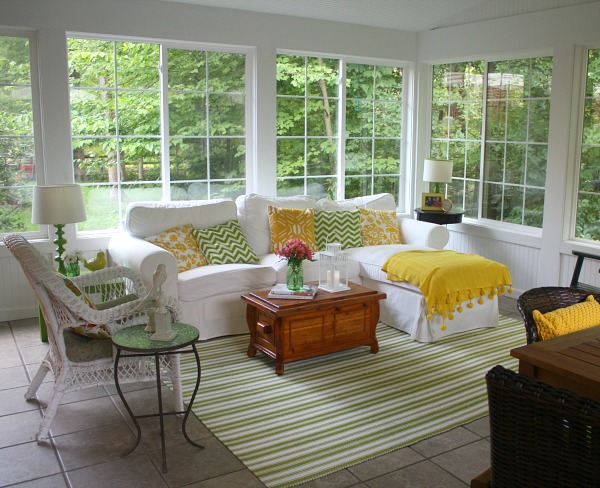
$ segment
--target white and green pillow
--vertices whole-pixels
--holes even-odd
[[[361,230],[360,223],[360,213],[357,211],[316,211],[314,220],[315,236],[319,250],[325,250],[326,243],[337,242],[341,243],[343,249],[362,246]]]
[[[237,220],[232,220],[222,224],[210,228],[200,229],[193,229],[192,233],[198,244],[202,252],[210,264],[254,263],[258,261],[258,258],[250,246]]]

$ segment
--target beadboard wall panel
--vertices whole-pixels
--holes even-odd
[[[25,318],[35,317],[37,314],[37,304],[30,286],[17,261],[12,256],[0,258],[0,300],[0,322]]]
[[[539,259],[539,249],[533,247],[462,233],[450,231],[450,239],[446,249],[467,253],[477,254],[506,265],[509,269],[513,280],[513,292],[512,297],[516,297],[524,291],[537,286],[536,281]]]

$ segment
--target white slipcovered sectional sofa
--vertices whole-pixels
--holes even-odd
[[[286,263],[270,251],[271,240],[268,213],[268,205],[276,207],[335,211],[354,210],[357,206],[377,210],[396,211],[395,201],[390,194],[381,194],[337,202],[323,199],[318,201],[310,196],[278,197],[248,194],[233,200],[185,201],[164,203],[158,202],[139,202],[129,204],[121,233],[110,240],[108,249],[110,257],[115,264],[127,266],[139,272],[147,284],[151,283],[153,274],[160,263],[165,264],[168,278],[163,288],[166,293],[178,298],[182,306],[184,321],[197,327],[202,339],[248,332],[245,305],[239,296],[247,291],[268,288],[275,284],[285,282]],[[446,227],[399,216],[398,222],[403,244],[358,247],[345,249],[349,255],[348,280],[385,292],[388,298],[381,302],[381,321],[409,333],[413,339],[423,342],[432,342],[443,336],[475,328],[496,326],[498,322],[497,298],[458,314],[448,323],[445,332],[441,327],[441,316],[435,315],[428,321],[424,298],[418,288],[406,282],[390,282],[380,268],[387,258],[398,252],[414,249],[441,249],[447,244],[449,237]],[[257,264],[229,264],[207,265],[180,272],[174,255],[144,239],[179,225],[191,224],[196,228],[207,228],[237,219],[258,260]],[[303,261],[305,282],[318,281],[318,261]]]

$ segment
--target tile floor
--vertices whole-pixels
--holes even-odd
[[[207,448],[199,450],[188,444],[177,429],[180,419],[168,416],[166,423],[168,474],[161,473],[160,465],[161,453],[157,418],[142,420],[142,444],[126,458],[119,457],[135,440],[132,425],[114,387],[88,389],[66,395],[52,425],[52,441],[38,445],[34,439],[41,413],[38,403],[25,401],[23,395],[46,350],[46,345],[40,342],[37,320],[27,319],[0,323],[0,355],[2,362],[0,369],[0,486],[16,486],[24,488],[67,487],[79,488],[108,487],[192,487],[197,488],[260,487],[265,486],[193,416],[188,421],[188,434]],[[301,485],[305,488],[390,487],[466,487],[471,479],[489,466],[489,447],[487,417],[469,424],[394,452]],[[148,383],[127,389],[126,394],[134,409],[156,409],[156,392],[153,384]],[[515,299],[502,297],[500,304],[501,314],[520,319]],[[50,373],[37,394],[42,404],[48,400],[52,385]],[[164,389],[164,394],[168,397],[171,391]]]

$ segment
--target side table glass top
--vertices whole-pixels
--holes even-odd
[[[153,334],[145,331],[146,324],[143,324],[127,327],[116,332],[112,337],[112,342],[118,347],[125,350],[140,352],[146,351],[153,352],[164,350],[171,350],[183,347],[196,341],[199,337],[199,331],[193,326],[187,324],[175,323],[171,327],[178,334],[170,341],[154,341],[149,338]]]

